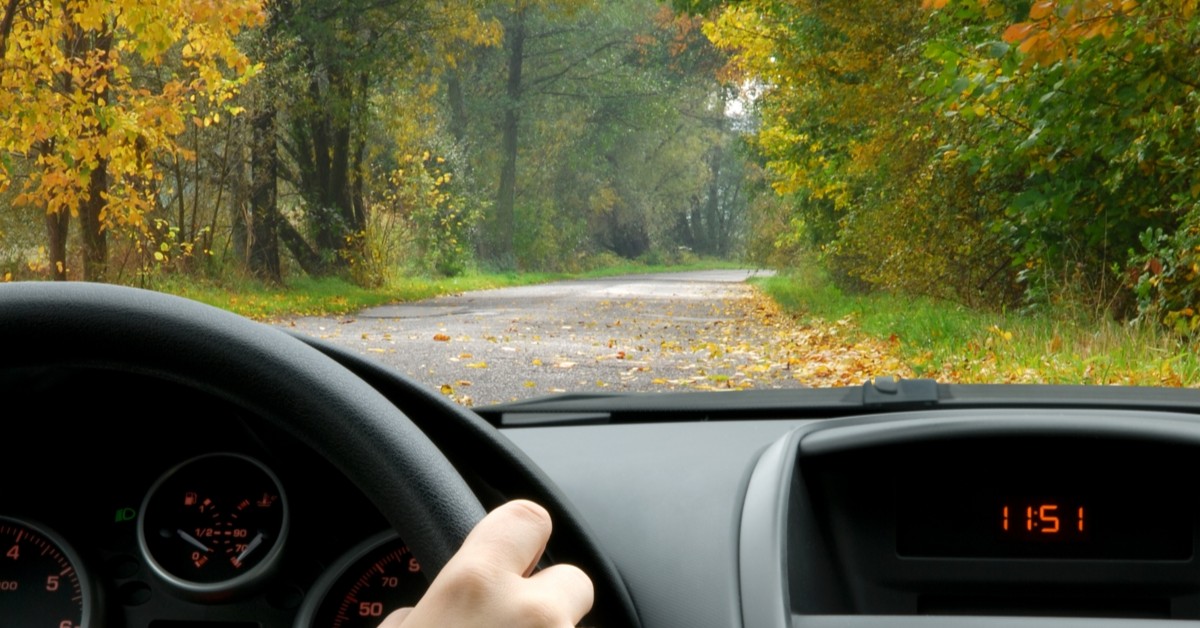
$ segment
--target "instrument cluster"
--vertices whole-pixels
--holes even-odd
[[[123,628],[127,626],[245,628],[249,617],[256,628],[289,628],[375,626],[390,610],[415,603],[427,586],[419,565],[372,504],[336,468],[294,439],[246,417],[244,411],[198,393],[165,385],[147,397],[174,400],[173,421],[160,421],[151,413],[117,426],[100,421],[31,421],[22,423],[5,441],[12,444],[55,438],[59,444],[60,456],[39,470],[19,456],[0,459],[0,473],[9,478],[0,490],[0,615],[2,623],[31,628]],[[187,436],[174,431],[182,421],[205,428]],[[80,399],[65,401],[73,416]],[[96,381],[95,388],[108,388],[113,382]],[[49,392],[30,389],[31,396]]]

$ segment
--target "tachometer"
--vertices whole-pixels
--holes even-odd
[[[79,628],[89,625],[93,602],[85,575],[81,571],[81,563],[72,549],[60,538],[49,530],[29,522],[0,516],[0,617],[5,625],[20,626],[24,628]]]
[[[262,579],[277,561],[287,535],[287,507],[283,491],[276,477],[262,464],[250,458],[235,454],[212,454],[193,459],[171,470],[152,487],[142,506],[138,527],[139,546],[154,570],[166,581],[184,592],[209,597],[228,595],[247,588]]]
[[[336,562],[313,588],[298,617],[296,628],[376,628],[383,617],[392,611],[402,607],[415,605],[426,590],[428,585],[419,564],[401,539],[391,532],[386,532],[372,538],[351,550]]]

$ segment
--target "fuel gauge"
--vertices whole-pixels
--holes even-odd
[[[142,505],[138,526],[139,546],[154,571],[166,581],[184,592],[204,597],[223,597],[251,587],[270,571],[277,561],[287,534],[287,507],[283,491],[275,475],[262,464],[248,457],[235,454],[213,454],[192,459],[169,471],[152,487]]]

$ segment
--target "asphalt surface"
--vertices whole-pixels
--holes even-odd
[[[474,292],[376,308],[340,318],[298,318],[280,321],[278,325],[341,345],[396,369],[466,405],[484,405],[562,392],[629,391],[657,391],[730,386],[738,381],[739,369],[756,357],[714,349],[714,338],[742,337],[737,326],[762,325],[749,314],[754,292],[745,279],[770,271],[715,270],[566,281],[541,285]]]

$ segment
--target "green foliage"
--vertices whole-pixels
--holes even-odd
[[[582,270],[582,263],[588,253],[587,236],[582,223],[559,211],[551,204],[544,202],[522,203],[515,208],[515,219],[522,227],[515,232],[514,251],[519,268],[536,271],[575,272]]]
[[[761,207],[758,216],[777,229],[752,246],[761,258],[810,236],[833,275],[843,283],[997,305],[1014,304],[1020,295],[1030,307],[1073,300],[1121,314],[1132,308],[1181,332],[1192,333],[1200,291],[1194,276],[1196,209],[1200,194],[1200,92],[1199,17],[1195,0],[1166,0],[1150,3],[1091,0],[928,0],[909,3],[750,0],[727,4],[706,31],[720,45],[736,53],[730,70],[765,87],[758,106],[763,123],[755,141],[776,190],[786,197],[787,212]]]
[[[740,252],[746,196],[741,192],[743,155],[734,150],[737,134],[721,110],[731,91],[716,73],[725,59],[701,33],[702,19],[677,15],[664,5],[648,0],[624,0],[581,4],[571,13],[546,8],[554,2],[526,6],[520,20],[524,34],[515,171],[518,177],[511,217],[502,214],[496,202],[475,235],[485,264],[537,270],[578,270],[589,256],[606,250],[629,260],[654,251],[660,255],[684,245],[702,254],[734,256]],[[460,66],[464,128],[461,142],[478,197],[498,198],[508,152],[503,140],[510,95],[511,48],[483,48]],[[512,29],[517,20],[507,5],[496,8],[496,15]],[[713,236],[697,243],[692,237],[695,223]],[[507,226],[511,227],[511,252],[500,252]],[[714,152],[721,156],[720,168],[712,168]]]
[[[757,258],[790,265],[807,245],[822,252],[822,261],[846,288],[898,290],[971,302],[1002,302],[1012,298],[1012,279],[999,235],[988,228],[990,220],[999,210],[977,173],[946,158],[942,143],[958,131],[921,101],[913,87],[922,61],[920,41],[925,37],[928,17],[913,3],[882,3],[871,0],[852,0],[840,3],[759,0],[729,5],[706,29],[716,43],[736,53],[729,71],[763,87],[756,105],[762,123],[755,139],[770,184],[784,199],[776,205],[760,201],[754,204],[755,241],[751,245]]]
[[[1187,238],[1184,220],[1197,200],[1200,145],[1194,132],[1198,121],[1196,85],[1188,78],[1200,70],[1194,48],[1186,44],[1200,26],[1193,2],[1123,3],[1038,3],[1026,14],[973,0],[949,2],[934,18],[934,36],[925,48],[932,67],[922,78],[923,92],[938,99],[938,112],[956,121],[963,134],[947,148],[955,162],[981,174],[1005,206],[991,227],[1004,237],[1029,295],[1041,301],[1080,283],[1096,304],[1120,303],[1122,290],[1135,286],[1141,312],[1182,310],[1180,300],[1195,303],[1197,293],[1175,294],[1165,302],[1162,291],[1137,285],[1139,256],[1130,254],[1140,246],[1143,255],[1157,255],[1163,251],[1146,249],[1145,232],[1161,230]],[[1188,263],[1174,255],[1165,264],[1172,269]],[[1162,286],[1184,291],[1185,283],[1170,281]]]
[[[1200,224],[1194,211],[1188,215],[1182,225],[1172,233],[1166,233],[1161,229],[1148,229],[1140,235],[1140,251],[1130,251],[1128,276],[1135,295],[1140,316],[1146,319],[1160,322],[1180,336],[1195,336],[1200,328],[1200,316],[1197,312],[1197,296],[1200,292]]]
[[[1154,385],[1193,386],[1200,383],[1200,355],[1194,340],[1179,339],[1157,324],[1127,324],[1090,311],[1065,309],[1033,314],[970,308],[950,301],[892,293],[850,294],[836,286],[815,264],[808,264],[791,273],[755,282],[788,311],[813,324],[845,320],[854,331],[843,341],[854,342],[867,337],[890,342],[914,375],[958,383],[1030,383]]]
[[[481,212],[471,206],[468,198],[455,191],[456,179],[446,167],[448,161],[425,150],[420,154],[409,154],[402,157],[400,165],[372,186],[375,194],[368,213],[369,220],[364,229],[347,237],[346,244],[342,252],[352,279],[358,285],[370,288],[385,286],[399,268],[408,267],[421,274],[452,277],[465,273],[474,262],[468,234],[477,226]]]
[[[212,256],[212,252],[204,247],[204,243],[209,240],[207,226],[192,238],[187,238],[180,228],[163,219],[153,219],[143,232],[133,235],[124,243],[127,253],[122,256],[123,262],[117,266],[118,279],[122,278],[128,266],[135,284],[144,287],[152,287],[166,275],[189,272]]]
[[[452,277],[462,274],[468,269],[473,259],[468,234],[477,224],[481,214],[480,210],[468,206],[466,200],[449,192],[453,175],[438,168],[435,162],[426,157],[421,164],[413,158],[411,172],[407,179],[408,204],[411,208],[410,220],[413,224],[414,241],[421,269],[443,276]]]

